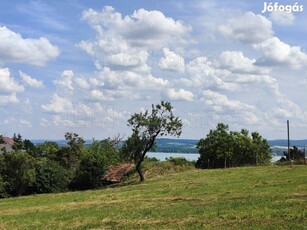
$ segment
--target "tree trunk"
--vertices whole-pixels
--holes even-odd
[[[137,163],[136,166],[136,170],[138,173],[140,177],[140,181],[142,182],[145,181],[145,178],[141,169],[141,164],[143,161],[145,157],[147,152],[153,147],[155,140],[156,136],[160,133],[158,132],[152,139],[147,142],[146,146],[143,152],[141,157]]]
[[[143,173],[141,169],[141,165],[142,161],[139,161],[136,166],[136,171],[138,172],[140,179],[140,180],[142,183],[145,179]]]

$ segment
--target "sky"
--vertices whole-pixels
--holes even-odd
[[[246,129],[259,132],[266,139],[287,139],[286,121],[290,120],[290,135],[292,139],[307,139],[307,133],[307,7],[302,0],[296,2],[291,0],[274,2],[243,0],[193,0],[189,1],[177,0],[132,0],[128,1],[76,0],[49,1],[35,0],[11,1],[0,1],[0,134],[7,136],[19,133],[26,139],[64,139],[65,132],[75,132],[86,139],[90,138],[101,139],[121,134],[128,138],[132,131],[126,124],[131,115],[148,109],[162,100],[171,102],[174,108],[174,114],[182,119],[183,127],[181,138],[196,139],[202,138],[219,123],[228,124],[231,130]],[[273,3],[265,12],[265,4]]]

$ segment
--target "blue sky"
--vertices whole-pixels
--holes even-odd
[[[164,100],[172,102],[176,113],[184,122],[182,138],[202,138],[220,122],[229,124],[231,129],[238,130],[242,128],[260,132],[267,139],[286,138],[286,120],[290,120],[292,138],[299,139],[307,138],[307,105],[306,101],[307,77],[307,5],[306,10],[288,13],[280,11],[287,6],[294,5],[295,1],[279,1],[277,11],[262,13],[265,1],[240,0],[236,1],[156,1],[75,1],[71,0],[55,1],[17,1],[0,1],[0,133],[9,136],[19,132],[24,138],[35,139],[45,138],[52,139],[63,139],[65,132],[78,132],[82,137],[99,139],[114,136],[119,133],[127,136],[131,133],[127,125],[127,119],[134,113],[150,108],[151,104]],[[298,1],[299,5],[305,7],[303,1]]]

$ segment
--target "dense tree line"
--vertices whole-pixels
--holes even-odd
[[[115,148],[109,140],[95,141],[87,148],[84,147],[84,140],[78,134],[72,133],[66,133],[65,138],[67,141],[67,146],[60,147],[56,142],[47,141],[41,144],[35,145],[27,139],[23,140],[20,134],[14,135],[13,139],[15,143],[13,147],[14,151],[4,153],[0,155],[0,197],[4,197],[44,193],[61,192],[71,190],[79,190],[96,188],[102,186],[102,178],[110,164],[115,165],[121,162],[119,150]]]
[[[196,144],[200,154],[200,157],[197,162],[197,166],[201,168],[213,168],[234,167],[238,166],[251,165],[266,164],[270,162],[271,158],[271,150],[269,145],[266,140],[262,138],[260,134],[256,132],[251,133],[251,137],[249,134],[249,131],[245,129],[242,129],[241,132],[233,131],[229,131],[229,126],[221,123],[217,125],[216,129],[210,131],[206,138],[202,139]]]

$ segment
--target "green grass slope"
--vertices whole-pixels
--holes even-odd
[[[57,194],[51,194],[5,199],[0,200],[0,229],[307,229],[307,166],[267,166],[265,167],[257,167],[235,168],[223,170],[193,170],[152,178],[141,184],[135,184],[119,187],[88,191]]]

